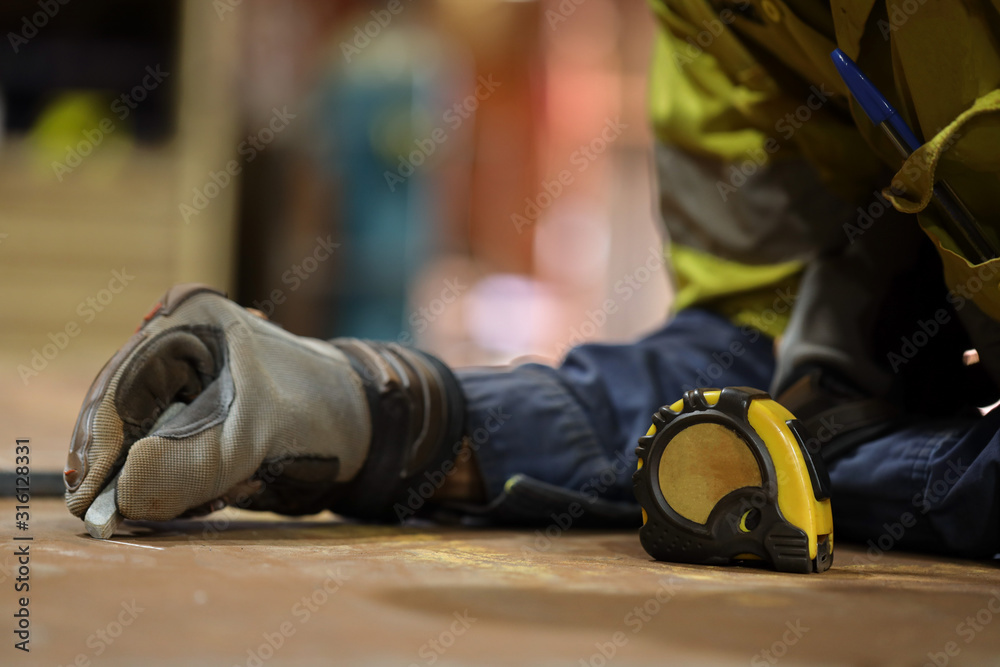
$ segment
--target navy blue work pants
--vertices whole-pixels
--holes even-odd
[[[746,386],[767,389],[775,367],[773,340],[755,330],[738,327],[718,315],[696,308],[678,312],[663,328],[640,340],[626,345],[588,344],[573,348],[558,368],[531,363],[507,369],[467,369],[458,372],[469,402],[467,423],[494,512],[512,522],[543,523],[558,515],[559,507],[576,498],[585,507],[605,508],[604,517],[625,526],[637,523],[638,514],[631,488],[637,439],[647,431],[653,411],[680,398],[684,391],[696,387]],[[865,444],[831,464],[836,539],[861,542],[874,549],[900,548],[985,558],[1000,551],[1000,409],[982,418],[958,420],[934,420],[932,415],[914,417],[901,428]],[[557,490],[556,502],[525,502],[508,496],[514,479],[542,489]]]

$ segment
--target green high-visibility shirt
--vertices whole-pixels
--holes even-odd
[[[910,214],[939,249],[947,287],[971,296],[984,313],[1000,321],[1000,259],[976,266],[963,256],[930,201],[933,182],[945,176],[994,244],[1000,246],[1000,22],[1000,0],[650,0],[660,24],[651,76],[651,113],[658,141],[689,153],[745,166],[805,159],[831,192],[862,207],[881,191],[897,210]],[[760,298],[772,299],[776,285],[793,284],[805,261],[800,256],[783,259],[765,251],[732,256],[675,240],[670,250],[677,287],[676,308],[709,304],[738,322],[752,324],[772,335],[779,334],[785,321],[755,322]],[[866,117],[835,70],[829,54],[836,46],[846,51],[897,109],[925,145],[904,163],[888,140]],[[721,198],[740,176],[734,171],[732,182],[722,178],[717,185]]]

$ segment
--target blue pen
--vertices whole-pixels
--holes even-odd
[[[880,127],[896,148],[904,160],[919,148],[922,144],[896,110],[880,92],[864,75],[853,60],[838,48],[830,54],[840,75],[856,100],[872,123]],[[982,233],[972,214],[943,179],[934,184],[933,198],[941,213],[955,225],[956,229],[967,242],[971,250],[970,257],[976,259],[976,265],[999,256],[989,241]]]

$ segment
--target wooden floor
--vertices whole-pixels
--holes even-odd
[[[863,548],[838,546],[833,569],[821,575],[783,575],[763,570],[686,566],[652,562],[642,550],[635,533],[571,531],[549,539],[533,531],[364,526],[340,523],[332,516],[296,521],[227,509],[203,520],[131,525],[111,543],[91,539],[58,498],[32,500],[29,531],[13,531],[14,500],[0,500],[0,521],[5,527],[0,574],[1,664],[6,665],[457,665],[856,665],[958,665],[1000,665],[1000,621],[991,609],[1000,610],[1000,570],[992,563],[952,561],[905,554],[869,555]],[[30,655],[12,647],[17,569],[14,545],[30,544]],[[34,540],[14,542],[12,531]]]
[[[227,510],[200,521],[126,526],[129,534],[109,543],[92,540],[58,497],[31,500],[29,531],[14,531],[14,500],[0,499],[0,666],[31,665],[242,665],[545,665],[575,667],[614,665],[856,665],[887,666],[1000,665],[1000,569],[995,563],[936,559],[906,554],[868,555],[866,547],[838,545],[833,569],[819,576],[783,575],[755,569],[691,567],[652,562],[641,549],[636,532],[569,532],[551,539],[532,531],[364,526],[340,523],[330,515],[303,521]],[[14,437],[31,437],[32,470],[61,471],[75,415],[105,351],[88,353],[81,347],[27,385],[8,373],[0,382],[0,422],[8,435],[0,452],[0,471],[14,468]],[[18,545],[30,544],[30,655],[14,650]],[[14,532],[34,540],[14,542]]]

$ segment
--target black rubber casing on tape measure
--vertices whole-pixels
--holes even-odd
[[[787,469],[778,472],[768,445],[751,425],[748,414],[754,400],[773,402],[767,392],[741,387],[718,390],[691,390],[684,395],[682,408],[677,412],[678,404],[661,408],[654,416],[651,431],[638,441],[639,468],[633,476],[634,493],[644,512],[640,540],[646,551],[657,560],[703,564],[724,564],[740,561],[760,560],[770,563],[779,571],[805,573],[825,571],[831,566],[833,544],[829,478],[818,451],[811,453],[805,444],[807,437],[803,427],[791,417],[768,431],[770,439],[780,432],[782,443],[771,443],[771,447],[784,447],[777,457]],[[668,444],[684,430],[700,424],[716,424],[735,434],[750,450],[759,468],[761,484],[732,489],[716,502],[703,524],[679,514],[665,499],[659,472],[661,458]],[[795,525],[784,517],[777,501],[782,491],[798,504],[795,513],[803,525]],[[770,414],[791,414],[775,403]],[[705,393],[718,394],[717,401],[712,405]],[[794,454],[794,449],[801,451],[801,458]],[[798,484],[798,489],[791,490],[790,484]]]

